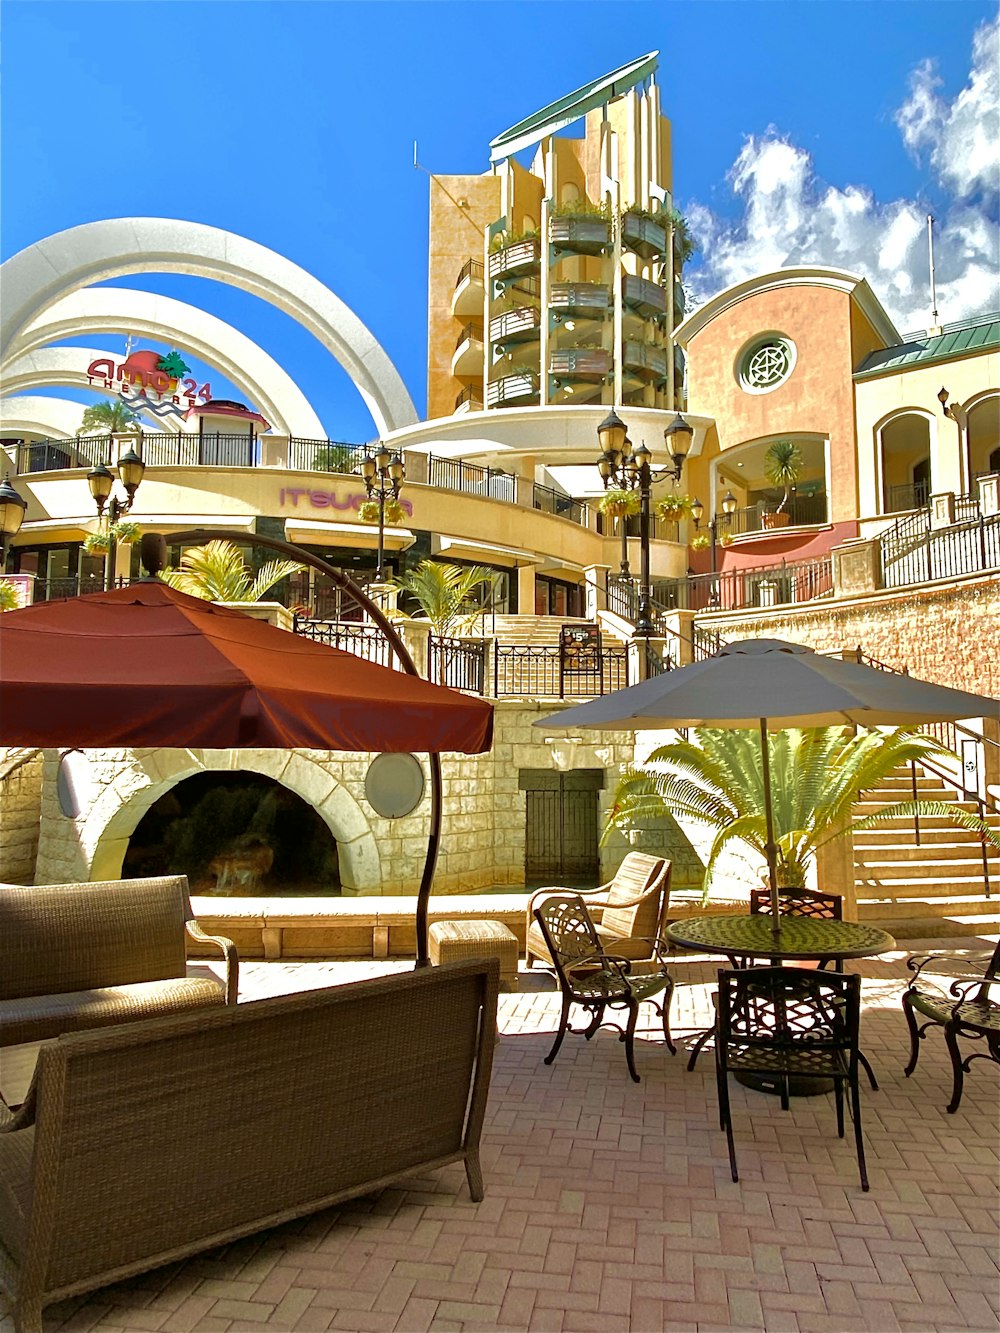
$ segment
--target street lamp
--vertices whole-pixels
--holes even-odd
[[[88,472],[87,477],[89,488],[96,503],[99,521],[103,520],[107,509],[107,529],[109,540],[109,548],[105,560],[105,591],[113,589],[117,542],[115,534],[115,526],[124,514],[131,509],[135,494],[143,478],[145,465],[133,446],[118,458],[118,474],[128,497],[123,501],[112,494],[115,478],[111,470],[103,464],[98,464]]]
[[[9,480],[9,474],[5,473],[3,481],[0,485],[0,574],[4,570],[8,540],[18,532],[22,524],[27,503],[13,487]]]
[[[717,541],[718,515],[714,515],[708,525],[711,542],[711,605],[717,605],[719,601],[717,570]],[[728,520],[738,507],[738,500],[729,490],[721,501],[724,516]],[[691,505],[690,510],[696,529],[700,528],[705,506],[696,498]]]
[[[629,440],[627,428],[613,409],[597,428],[602,453],[596,463],[606,490],[610,485],[623,490],[638,489],[640,498],[640,542],[641,566],[638,613],[633,637],[647,637],[655,633],[651,613],[651,593],[649,567],[650,514],[651,484],[667,478],[678,481],[694,435],[693,428],[679,413],[664,431],[664,442],[673,464],[656,469],[651,467],[652,453],[643,442],[633,449]]]
[[[405,468],[399,453],[392,453],[381,440],[375,452],[366,455],[361,464],[361,472],[368,498],[377,501],[379,508],[378,544],[376,581],[381,583],[383,578],[385,505],[389,499],[398,500],[405,474]]]

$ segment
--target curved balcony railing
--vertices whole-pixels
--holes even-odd
[[[623,349],[623,364],[625,369],[645,379],[662,379],[666,377],[668,365],[667,350],[661,346],[643,343],[636,340],[626,340]]]
[[[482,282],[485,275],[485,266],[482,261],[469,258],[462,266],[457,277],[455,286],[459,288],[466,279],[476,282]]]
[[[481,411],[484,405],[481,388],[477,386],[466,386],[457,396],[455,402],[455,412],[459,412],[464,408],[468,411]]]
[[[491,319],[489,325],[489,339],[492,344],[501,344],[511,342],[530,341],[538,337],[540,322],[540,312],[536,307],[526,306],[518,309],[505,312]]]
[[[624,275],[622,287],[624,304],[644,318],[659,318],[665,315],[667,307],[666,290],[658,284],[634,275]]]
[[[471,342],[483,342],[483,325],[474,321],[466,324],[461,330],[458,336],[455,347],[456,351],[465,344]]]
[[[667,253],[667,227],[651,218],[627,211],[622,217],[621,222],[623,243],[628,249],[645,258],[661,255]]]
[[[604,284],[590,283],[558,283],[552,285],[549,298],[550,309],[560,315],[591,317],[601,318],[611,309],[611,295],[608,287]]]
[[[595,382],[602,381],[611,369],[611,357],[609,352],[603,349],[575,348],[567,348],[551,351],[549,361],[549,373],[561,379],[574,379]]]
[[[530,405],[537,403],[539,395],[538,375],[533,372],[522,372],[508,375],[492,382],[487,385],[487,407],[500,407],[508,405]]]
[[[558,251],[576,254],[597,255],[602,253],[608,248],[610,240],[610,223],[603,218],[595,216],[566,216],[551,218],[549,226],[549,238],[552,245]]]
[[[490,279],[497,279],[509,274],[530,274],[538,271],[540,264],[540,242],[536,236],[507,246],[489,255],[488,270]]]

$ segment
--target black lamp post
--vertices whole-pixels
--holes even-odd
[[[113,589],[117,542],[114,529],[121,517],[131,509],[135,494],[144,475],[145,465],[133,447],[119,457],[118,472],[128,498],[123,501],[112,494],[115,477],[111,470],[103,464],[98,464],[88,472],[87,478],[91,493],[96,503],[99,521],[103,519],[107,510],[107,530],[109,538],[109,548],[105,560],[105,591]]]
[[[597,430],[602,452],[597,464],[605,488],[611,485],[624,490],[638,489],[640,498],[640,542],[641,566],[638,611],[634,637],[647,637],[655,633],[651,612],[651,592],[649,566],[651,484],[667,478],[678,481],[693,439],[694,429],[679,413],[664,431],[664,442],[672,460],[672,466],[653,469],[650,464],[652,454],[644,442],[633,449],[629,440],[627,427],[612,409]]]
[[[375,453],[366,455],[361,465],[361,471],[368,497],[377,501],[379,508],[379,519],[376,581],[381,583],[383,579],[385,507],[389,499],[398,500],[405,474],[405,468],[399,453],[391,453],[384,443],[380,442]]]
[[[714,515],[708,525],[711,542],[711,605],[717,605],[719,601],[719,594],[717,574],[717,547],[718,515]],[[727,491],[721,502],[724,517],[728,520],[738,507],[738,501],[731,491]],[[696,529],[700,528],[702,518],[704,514],[704,506],[696,498],[691,504],[691,513]]]
[[[8,540],[18,532],[22,524],[27,503],[14,488],[9,481],[9,474],[5,473],[3,481],[0,485],[0,574],[5,568]]]

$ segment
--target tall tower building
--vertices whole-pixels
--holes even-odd
[[[491,169],[483,175],[431,177],[428,327],[428,417],[534,405],[600,404],[670,409],[683,406],[683,357],[672,336],[685,311],[680,271],[690,251],[686,228],[672,206],[670,122],[661,114],[655,51],[580,88],[521,121],[491,141]]]

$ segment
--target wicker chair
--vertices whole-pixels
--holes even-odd
[[[715,1052],[721,1128],[726,1131],[732,1179],[738,1179],[728,1081],[728,1073],[755,1075],[777,1086],[783,1110],[789,1110],[789,1079],[797,1076],[834,1080],[839,1138],[844,1138],[844,1083],[850,1088],[856,1147],[862,1190],[868,1190],[861,1117],[858,1072],[859,1060],[860,976],[823,971],[808,972],[786,967],[755,967],[719,971],[716,1009]]]
[[[655,940],[648,942],[657,960],[657,968],[632,975],[632,960],[606,953],[582,896],[575,894],[549,895],[535,910],[536,921],[556,971],[562,997],[562,1004],[559,1027],[552,1047],[545,1059],[547,1065],[554,1061],[569,1025],[569,1012],[574,1003],[590,1011],[591,1021],[582,1034],[589,1040],[603,1024],[606,1009],[626,1010],[628,1015],[625,1028],[612,1024],[622,1035],[630,1077],[637,1083],[640,1079],[635,1067],[633,1045],[640,1003],[651,999],[662,1020],[665,1041],[672,1054],[676,1052],[669,1029],[669,1007],[674,985]],[[662,1004],[654,998],[663,992]]]
[[[238,955],[234,944],[226,938],[205,935],[193,918],[185,876],[38,886],[0,886],[0,1047],[47,1040],[67,1032],[144,1019],[208,1005],[236,1004],[238,981]],[[226,981],[186,975],[186,941],[216,949],[225,963]]]
[[[647,960],[656,958],[650,941],[660,941],[669,898],[671,861],[638,852],[630,852],[624,858],[612,881],[592,890],[575,891],[589,904],[603,905],[603,915],[596,929],[602,947],[621,957],[633,960]],[[553,960],[535,916],[535,910],[548,896],[566,894],[566,890],[549,887],[537,890],[529,899],[526,926],[526,964],[530,969],[537,957],[552,966]]]
[[[907,959],[907,968],[915,974],[902,998],[911,1040],[910,1058],[904,1072],[908,1078],[913,1072],[919,1058],[920,1041],[931,1026],[942,1026],[953,1069],[952,1097],[946,1111],[956,1113],[961,1101],[965,1075],[974,1059],[989,1059],[1000,1064],[1000,993],[992,988],[1000,987],[1000,947],[999,943],[992,955],[972,956],[942,955],[915,956]],[[981,1042],[982,1046],[963,1059],[959,1044],[959,1039]],[[952,981],[947,991],[931,978],[936,974]],[[921,1027],[917,1013],[926,1020]]]

